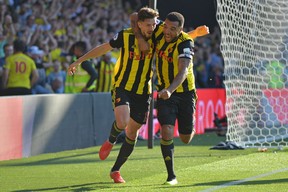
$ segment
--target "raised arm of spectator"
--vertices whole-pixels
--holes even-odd
[[[87,60],[89,59],[96,58],[103,55],[109,51],[111,51],[113,49],[109,43],[105,43],[95,47],[91,50],[79,58],[68,67],[68,75],[73,75],[76,71],[76,67],[82,63],[82,62]]]
[[[48,19],[57,19],[57,17],[60,12],[62,8],[63,7],[61,2],[58,0],[52,0],[51,7],[50,5],[50,10],[54,10],[52,11],[47,12],[49,13],[48,15]]]
[[[97,14],[97,10],[95,9],[94,9],[89,12],[88,13],[85,18],[88,20],[90,20],[93,16],[93,21],[94,19],[94,18]]]
[[[8,42],[13,42],[14,38],[16,34],[16,30],[14,25],[13,22],[12,17],[10,15],[6,15],[5,17],[4,26],[4,32],[5,30],[7,34],[7,38]]]
[[[42,30],[41,32],[40,26],[37,26],[37,27],[34,33],[32,33],[31,37],[30,42],[27,42],[27,44],[32,46],[32,45],[36,44],[36,41],[39,40],[40,36],[41,37]]]
[[[44,25],[42,27],[43,30],[51,30],[52,27],[48,20],[46,15],[43,14],[40,16],[44,23]]]
[[[1,4],[3,3],[0,3],[1,8],[0,11],[0,18],[1,28],[3,23],[4,25],[5,21],[5,16],[7,7],[8,6],[3,4],[5,3]],[[2,7],[3,5],[3,9]]]
[[[80,39],[85,42],[87,46],[87,50],[88,50],[92,49],[91,40],[89,37],[90,36],[86,33],[84,32],[86,31],[81,30],[79,31]]]
[[[49,44],[50,50],[53,50],[57,48],[58,44],[57,40],[55,38],[50,30],[48,31],[46,31],[46,33],[49,39],[49,42],[52,44]]]

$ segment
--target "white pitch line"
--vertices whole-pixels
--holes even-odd
[[[288,168],[284,168],[284,169],[277,170],[263,174],[259,175],[244,179],[236,181],[225,183],[221,185],[210,188],[209,188],[205,190],[199,191],[202,192],[209,192],[221,189],[227,187],[234,185],[235,185],[247,182],[253,180],[264,177],[272,175],[278,173],[288,171]]]

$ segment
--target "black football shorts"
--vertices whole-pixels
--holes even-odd
[[[158,115],[157,113],[158,120],[161,125],[171,125],[175,126],[176,118],[178,121],[178,132],[181,134],[191,134],[194,129],[195,121],[195,116],[196,106],[197,96],[195,91],[191,91],[180,93],[178,93],[174,92],[169,99],[165,100],[157,98],[157,107]]]
[[[148,117],[149,105],[150,105],[151,97],[149,94],[142,94],[142,95],[131,92],[119,87],[115,88],[114,87],[111,91],[113,109],[118,106],[123,105],[128,105],[130,109],[130,117],[135,121],[140,124],[146,124],[146,121]]]

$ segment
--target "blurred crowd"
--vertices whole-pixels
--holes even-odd
[[[67,66],[79,57],[79,51],[85,52],[98,45],[108,41],[119,31],[130,26],[129,16],[133,11],[138,10],[141,6],[141,0],[132,1],[126,0],[117,1],[113,0],[15,0],[0,0],[0,77],[2,74],[6,58],[13,53],[13,42],[17,39],[25,43],[26,47],[25,53],[35,61],[39,76],[37,83],[32,88],[32,93],[36,94],[51,93],[75,93],[75,90],[71,90],[65,89],[65,85],[72,82],[66,74]],[[223,75],[224,63],[219,49],[220,35],[219,27],[214,29],[210,29],[213,33],[195,40],[195,50],[194,65],[195,79],[197,88],[223,88]],[[94,66],[93,69],[88,69],[90,80],[94,79],[93,83],[89,84],[89,88],[79,89],[78,92],[95,91],[109,91],[109,85],[98,84],[102,81],[107,83],[107,79],[113,72],[113,67],[117,59],[119,53],[117,50],[106,54],[100,58],[89,61]],[[83,78],[78,81],[84,81]],[[192,30],[190,28],[185,31]],[[95,70],[97,74],[95,77]]]

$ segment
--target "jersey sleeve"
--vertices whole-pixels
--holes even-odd
[[[156,22],[156,28],[154,29],[154,33],[156,33],[160,31],[158,30],[162,30],[160,32],[162,32],[163,30],[163,23],[165,23],[161,20],[157,19]]]
[[[114,48],[120,48],[124,46],[123,39],[123,30],[119,32],[109,41],[110,46]]]
[[[186,40],[188,41],[181,42],[178,46],[178,50],[179,54],[178,58],[185,58],[192,59],[194,54],[194,44],[192,40]]]
[[[156,24],[156,28],[154,30],[152,38],[154,42],[155,41],[157,40],[155,39],[159,39],[162,38],[163,34],[163,26],[164,22],[158,19],[157,18]]]

